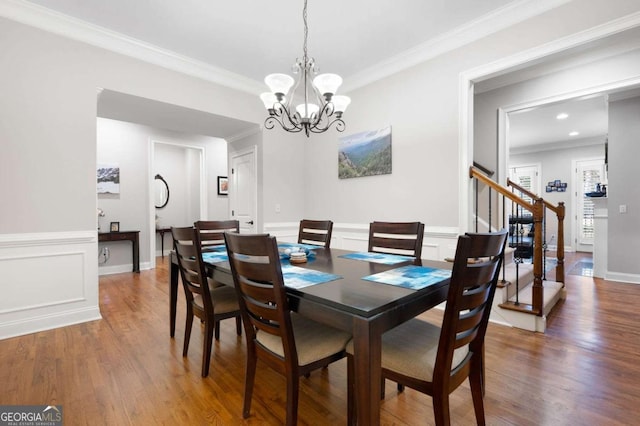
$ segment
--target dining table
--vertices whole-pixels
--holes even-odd
[[[358,425],[376,425],[380,424],[381,366],[381,337],[383,333],[445,301],[447,296],[450,279],[445,276],[422,288],[417,289],[363,279],[413,264],[413,258],[398,258],[396,262],[391,264],[351,257],[355,252],[339,249],[314,248],[309,253],[307,262],[295,266],[338,276],[338,279],[298,288],[286,287],[290,310],[317,321],[351,333],[354,347],[353,352],[355,371],[355,399]],[[179,269],[176,263],[175,253],[171,253],[170,273],[170,336],[174,337],[175,327]],[[205,262],[209,273],[215,281],[228,285],[234,285],[228,259],[215,262]],[[422,266],[439,270],[451,270],[452,264],[444,261],[422,260]],[[283,265],[289,261],[283,258]]]

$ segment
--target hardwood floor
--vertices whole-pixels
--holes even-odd
[[[62,404],[66,425],[147,425],[151,424],[192,425],[281,425],[285,417],[285,383],[283,377],[259,364],[250,419],[241,417],[245,350],[244,336],[236,337],[234,320],[223,321],[220,341],[214,343],[210,375],[205,380],[200,377],[202,330],[194,326],[188,358],[182,358],[184,323],[184,296],[180,291],[176,339],[169,338],[167,257],[159,258],[157,270],[107,276],[100,279],[100,305],[102,320],[0,341],[0,405],[37,404]],[[537,334],[490,323],[486,339],[486,419],[488,425],[637,425],[640,414],[640,335],[637,310],[640,305],[640,286],[567,275],[568,297],[549,315],[547,334]],[[299,425],[346,424],[346,360],[301,379]],[[387,382],[386,398],[382,405],[381,419],[384,425],[433,425],[431,399],[409,389],[398,395],[392,383]],[[454,425],[476,424],[469,388],[465,382],[451,397],[451,414]],[[568,252],[566,267],[567,272],[580,257]],[[423,316],[436,321],[442,312],[433,310]]]

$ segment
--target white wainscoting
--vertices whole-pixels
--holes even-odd
[[[101,319],[99,308],[98,283],[97,236],[96,231],[69,232],[29,234],[0,234],[0,327],[0,339],[46,330],[83,322]]]
[[[422,258],[432,260],[443,260],[447,257],[454,257],[459,232],[458,228],[450,227],[431,227],[425,226],[425,230],[423,242],[423,247]],[[333,248],[343,249],[355,251],[367,251],[368,247],[368,240],[369,224],[334,223],[332,235],[331,246]],[[296,242],[298,234],[299,222],[285,222],[283,223],[267,223],[263,226],[265,232],[275,236],[278,240],[289,242]]]

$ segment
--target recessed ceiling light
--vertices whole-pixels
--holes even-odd
[[[556,116],[556,118],[559,120],[563,120],[569,117],[570,116],[566,113],[561,113]]]
[[[577,131],[573,131],[569,133],[569,136],[575,136],[579,135],[579,132]]]

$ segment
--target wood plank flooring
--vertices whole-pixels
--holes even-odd
[[[234,320],[222,322],[220,341],[214,343],[210,376],[205,379],[200,378],[202,330],[195,324],[188,356],[182,357],[184,322],[184,296],[180,291],[176,339],[169,338],[167,257],[159,258],[157,270],[107,276],[100,279],[100,305],[102,320],[0,341],[0,405],[35,404],[62,404],[65,425],[158,425],[282,425],[285,417],[285,382],[282,376],[259,364],[250,419],[241,417],[245,350],[244,336],[236,337]],[[640,418],[640,330],[639,326],[640,286],[606,281],[567,274],[568,298],[549,316],[547,333],[542,335],[490,323],[486,341],[487,375],[485,402],[487,425],[636,425]],[[346,364],[344,360],[301,380],[299,425],[346,424]],[[386,398],[382,405],[381,420],[384,425],[432,425],[433,421],[431,399],[409,389],[398,395],[392,383],[387,382]],[[470,391],[466,382],[451,396],[451,416],[454,425],[475,425]],[[580,258],[568,252],[566,271]],[[437,320],[441,315],[440,310],[424,314],[426,319]]]

